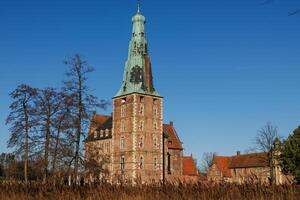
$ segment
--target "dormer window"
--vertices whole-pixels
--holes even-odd
[[[100,137],[103,138],[104,136],[104,131],[102,129],[100,132]]]
[[[107,128],[105,131],[105,136],[108,137],[109,135],[109,130]]]
[[[98,132],[96,130],[94,133],[94,139],[97,139],[98,136]]]

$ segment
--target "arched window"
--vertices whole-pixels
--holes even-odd
[[[144,147],[144,136],[140,136],[139,141],[139,147],[142,148]]]
[[[123,121],[121,121],[121,132],[125,132],[125,122]]]
[[[140,158],[139,168],[142,169],[144,168],[144,159],[142,155]]]
[[[125,149],[125,138],[123,135],[120,139],[120,149]]]
[[[140,104],[139,115],[144,116],[144,104]]]
[[[153,123],[154,131],[157,131],[158,130],[158,126],[156,121]]]
[[[157,157],[154,157],[154,170],[157,170],[158,168],[158,164]]]
[[[153,147],[155,150],[158,146],[158,143],[157,138],[158,137],[154,136],[153,141]]]
[[[126,117],[126,104],[123,104],[121,107],[121,117]]]
[[[125,156],[121,156],[120,161],[120,165],[121,171],[124,171],[125,167]]]
[[[153,116],[154,118],[158,118],[158,110],[157,106],[154,106],[153,109]]]
[[[139,124],[139,130],[142,131],[144,130],[144,121],[142,119]]]

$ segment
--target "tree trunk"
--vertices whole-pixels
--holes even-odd
[[[55,142],[55,146],[53,156],[52,171],[53,172],[55,172],[56,168],[56,164],[57,156],[59,141],[60,133],[60,127],[57,131],[56,139]]]
[[[25,118],[25,132],[26,136],[24,137],[26,137],[25,142],[25,150],[24,171],[24,176],[25,182],[27,185],[28,181],[28,167],[29,147],[28,143],[29,131],[29,124],[28,120],[29,120],[28,118],[27,107],[25,103],[23,103],[23,106]]]
[[[50,136],[51,132],[50,134],[50,122],[49,115],[47,120],[45,129],[46,129],[45,141],[44,160],[44,184],[47,180],[48,172],[48,162],[49,152]]]

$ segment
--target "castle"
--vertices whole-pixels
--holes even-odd
[[[113,98],[113,109],[112,116],[107,116],[95,114],[92,119],[88,136],[85,141],[85,159],[87,160],[92,158],[102,165],[105,170],[97,172],[100,177],[112,182],[118,181],[133,182],[141,181],[143,183],[166,181],[185,180],[195,180],[198,176],[198,171],[194,160],[192,156],[184,157],[183,152],[183,145],[177,134],[173,123],[163,124],[163,98],[156,90],[153,83],[151,64],[145,30],[145,18],[138,7],[137,14],[133,16],[132,21],[133,27],[129,46],[128,57],[125,67],[123,81],[121,87],[117,93]],[[94,174],[89,178],[93,179]]]

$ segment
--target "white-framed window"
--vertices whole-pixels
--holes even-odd
[[[140,136],[139,139],[139,148],[143,148],[144,146],[144,136]]]
[[[98,131],[94,131],[94,139],[97,139],[98,135]]]
[[[104,137],[104,131],[102,129],[100,132],[100,136],[101,138]]]
[[[139,169],[144,169],[144,157],[142,156],[141,155],[139,165]]]
[[[120,159],[120,167],[121,171],[124,171],[125,167],[125,156],[121,156]]]
[[[157,157],[154,157],[154,170],[157,170],[158,168],[158,161]]]
[[[142,131],[144,130],[144,121],[142,119],[139,123],[139,130]]]
[[[106,146],[106,152],[109,153],[110,153],[110,143],[107,143]]]
[[[121,132],[125,132],[125,121],[122,120],[121,123]]]
[[[121,107],[121,117],[126,117],[126,104],[123,104]]]
[[[123,135],[120,139],[120,149],[125,149],[125,138]]]
[[[109,130],[107,128],[105,131],[105,137],[108,137],[109,135]]]

